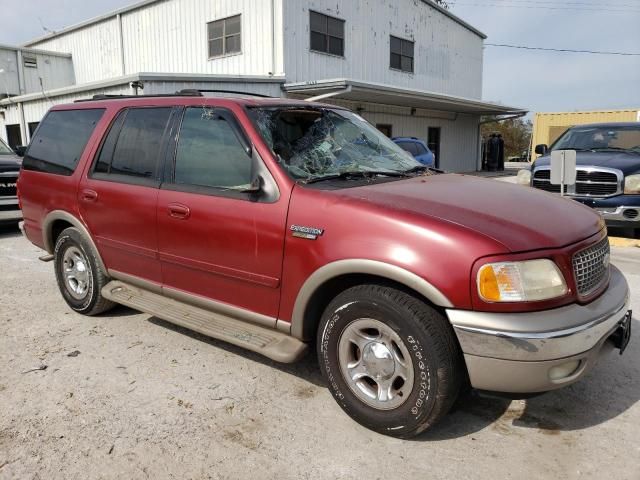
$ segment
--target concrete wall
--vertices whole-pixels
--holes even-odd
[[[288,82],[296,82],[336,78],[348,78],[479,99],[482,91],[483,38],[421,0],[351,0],[347,1],[325,0],[311,0],[303,2],[290,0],[284,4],[285,69]],[[310,51],[309,9],[345,20],[345,58]],[[390,69],[390,35],[415,41],[413,74]]]

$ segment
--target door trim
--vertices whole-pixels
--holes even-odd
[[[271,328],[276,328],[276,318],[254,312],[235,306],[213,300],[181,290],[175,289],[115,270],[109,270],[108,273],[110,277],[173,299],[207,310],[240,320]]]
[[[271,288],[278,288],[280,284],[280,279],[268,276],[222,266],[206,262],[191,259],[175,255],[159,252],[159,257],[161,261],[210,273]]]

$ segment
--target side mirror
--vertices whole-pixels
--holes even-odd
[[[27,146],[17,146],[14,150],[17,156],[18,155],[20,157],[24,157],[26,150],[27,150]]]
[[[546,154],[548,150],[548,146],[545,144],[537,144],[535,148],[535,153],[540,155],[544,155]]]
[[[244,193],[249,193],[256,194],[261,192],[263,187],[263,181],[261,176],[256,176],[248,187],[240,191]]]

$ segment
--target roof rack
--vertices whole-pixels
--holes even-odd
[[[113,100],[124,99],[147,98],[164,97],[187,96],[201,96],[203,95],[193,89],[192,91],[184,91],[177,92],[173,94],[160,94],[138,95],[105,94],[97,94],[90,97],[92,98],[75,100],[74,103],[78,103],[99,100]]]
[[[202,93],[220,93],[236,95],[241,95],[257,97],[264,98],[274,98],[269,95],[250,92],[246,92],[233,90],[209,89],[183,89],[177,92],[177,94],[182,95],[202,95]]]
[[[182,96],[189,97],[200,97],[204,96],[203,93],[220,93],[236,95],[242,95],[265,98],[274,98],[269,95],[231,90],[205,89],[183,89],[171,94],[159,94],[137,95],[109,94],[97,94],[90,97],[92,98],[75,100],[74,103],[89,102],[89,101],[104,100],[132,99],[139,98],[170,97]]]

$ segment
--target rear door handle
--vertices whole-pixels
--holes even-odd
[[[180,219],[185,219],[189,218],[190,214],[190,208],[184,205],[177,203],[173,203],[168,205],[167,210],[168,208],[168,215],[173,218]]]
[[[84,201],[88,202],[92,202],[96,201],[98,197],[98,193],[96,191],[89,189],[83,189],[81,193],[81,199]]]

